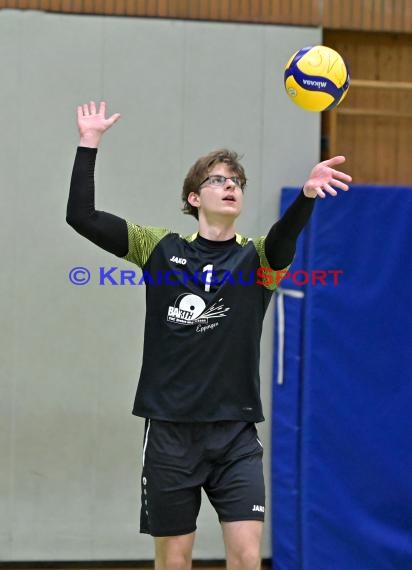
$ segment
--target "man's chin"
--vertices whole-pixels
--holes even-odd
[[[229,219],[234,219],[238,218],[241,213],[241,210],[236,209],[236,210],[233,208],[227,208],[215,213],[217,214],[226,217]]]
[[[204,218],[210,223],[215,221],[222,222],[226,224],[232,223],[241,215],[241,210],[234,211],[232,208],[231,212],[228,207],[225,212],[225,210],[208,211],[204,213]]]

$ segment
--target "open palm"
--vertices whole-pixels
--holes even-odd
[[[352,180],[351,176],[336,169],[334,167],[346,161],[345,156],[336,156],[332,158],[319,163],[314,167],[310,173],[309,178],[306,182],[303,189],[306,196],[313,198],[317,196],[325,198],[326,192],[333,196],[337,195],[335,188],[345,191],[349,190],[348,183]]]
[[[115,113],[106,119],[106,102],[101,102],[97,111],[95,101],[91,101],[90,103],[77,106],[77,122],[81,140],[86,140],[98,143],[103,133],[109,129],[120,117],[120,113]]]

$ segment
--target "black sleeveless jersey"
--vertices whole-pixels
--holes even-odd
[[[276,285],[276,280],[264,253],[265,236],[252,240],[239,235],[230,240],[221,242],[210,241],[196,234],[184,237],[164,229],[139,226],[128,222],[129,251],[124,258],[142,267],[146,290],[146,310],[143,361],[133,411],[135,415],[161,420],[181,422],[205,422],[227,420],[258,422],[264,420],[260,396],[259,359],[263,318]]]

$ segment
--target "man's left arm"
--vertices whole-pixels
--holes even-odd
[[[308,221],[313,210],[316,197],[325,198],[327,193],[333,196],[337,195],[336,188],[345,191],[349,190],[348,183],[352,180],[351,176],[333,168],[346,161],[344,156],[336,156],[320,163],[313,168],[298,197],[286,211],[282,218],[275,223],[270,230],[265,240],[265,254],[271,268],[275,270],[283,269],[291,264],[295,254],[296,240]]]

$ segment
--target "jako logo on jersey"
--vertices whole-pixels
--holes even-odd
[[[253,505],[252,511],[255,511],[264,513],[265,511],[265,507],[263,506],[257,505]]]
[[[178,296],[173,306],[168,306],[167,321],[186,325],[201,324],[207,324],[211,318],[219,318],[227,316],[226,314],[229,308],[224,308],[224,304],[217,304],[224,300],[221,298],[217,303],[213,303],[210,307],[206,307],[206,303],[200,296],[193,294],[186,293]]]
[[[185,258],[181,258],[176,256],[172,256],[170,259],[170,261],[180,265],[186,265],[187,261]]]

